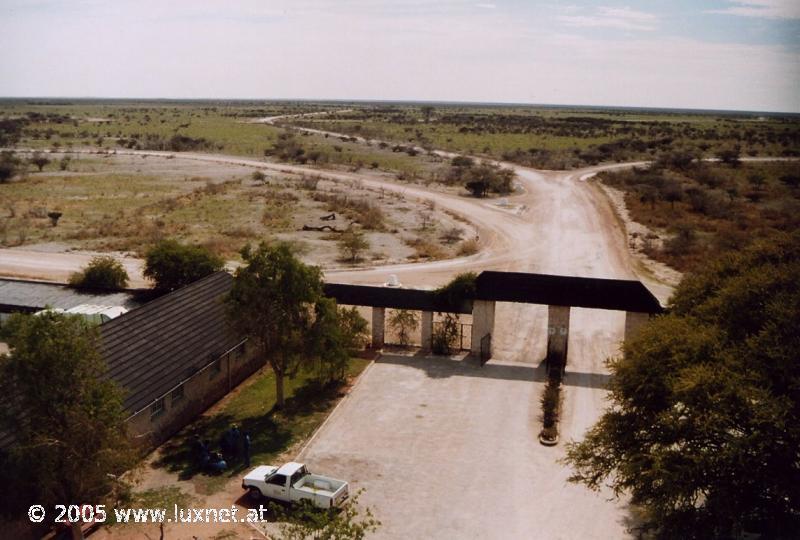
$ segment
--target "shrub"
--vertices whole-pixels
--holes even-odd
[[[19,160],[12,152],[4,151],[0,156],[0,184],[8,182],[17,174],[19,165]]]
[[[72,274],[69,280],[69,284],[74,287],[83,288],[109,290],[121,290],[128,286],[129,276],[121,263],[111,256],[98,256],[93,258],[87,266],[82,271]]]
[[[50,163],[50,159],[46,157],[40,153],[36,152],[28,161],[39,169],[40,173],[42,171],[43,167]]]
[[[396,334],[400,344],[407,347],[411,342],[411,334],[418,328],[419,322],[419,317],[416,312],[402,309],[392,311],[393,312],[389,319],[388,324],[391,330]]]
[[[431,348],[433,353],[441,355],[447,355],[451,354],[459,337],[459,318],[457,314],[447,313],[439,323],[435,325],[432,335],[432,339]]]
[[[458,256],[468,256],[473,255],[477,253],[479,249],[479,244],[477,238],[472,238],[462,242],[459,246],[457,253]]]
[[[63,216],[62,212],[55,211],[51,211],[46,215],[50,218],[52,226],[55,227],[57,226],[59,219]]]
[[[445,231],[442,236],[443,241],[449,244],[453,244],[460,241],[462,238],[464,233],[463,229],[458,227],[454,227]]]
[[[560,395],[560,388],[559,383],[556,379],[550,378],[542,394],[541,402],[543,415],[543,427],[546,429],[551,428],[555,428],[558,417],[558,411]]]
[[[340,252],[343,256],[347,257],[350,262],[354,262],[358,261],[362,252],[369,248],[369,243],[363,233],[355,231],[349,230],[342,234],[338,242]]]

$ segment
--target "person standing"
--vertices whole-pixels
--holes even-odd
[[[243,441],[243,450],[245,466],[248,467],[250,466],[250,446],[251,442],[249,432],[245,432],[242,439]]]

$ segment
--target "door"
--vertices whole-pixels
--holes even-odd
[[[287,485],[287,476],[280,474],[275,474],[267,479],[265,496],[285,501],[289,501],[289,495]]]

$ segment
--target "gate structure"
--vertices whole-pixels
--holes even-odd
[[[325,294],[336,299],[340,304],[372,307],[372,347],[378,349],[384,346],[384,321],[386,308],[405,309],[422,311],[422,350],[430,350],[433,331],[433,313],[444,311],[472,315],[470,352],[484,363],[492,356],[492,335],[494,331],[496,302],[513,302],[548,305],[548,360],[564,366],[566,359],[571,307],[626,311],[625,338],[629,339],[650,316],[664,311],[659,302],[641,282],[632,280],[607,279],[511,272],[484,271],[476,279],[475,296],[464,300],[461,306],[442,308],[434,291],[413,289],[341,284],[325,284]]]

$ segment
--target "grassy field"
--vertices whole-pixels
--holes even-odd
[[[0,100],[0,118],[18,118],[25,122],[16,146],[43,149],[93,148],[100,147],[109,149],[124,148],[162,150],[191,150],[259,158],[271,149],[283,129],[263,123],[251,123],[254,119],[277,115],[317,112],[331,107],[323,104],[232,104],[148,102],[133,102],[49,104]],[[320,152],[320,164],[353,168],[369,167],[398,173],[403,177],[414,178],[427,176],[439,161],[427,156],[416,158],[321,136],[308,136],[303,139],[309,152]]]
[[[275,410],[275,380],[271,371],[266,368],[246,382],[211,411],[183,430],[162,447],[162,456],[155,465],[177,473],[182,480],[191,479],[199,494],[210,494],[221,489],[228,480],[241,474],[245,467],[241,459],[229,464],[228,471],[218,475],[209,475],[200,471],[191,447],[192,436],[196,433],[203,439],[211,440],[214,450],[220,449],[218,442],[223,432],[235,424],[251,435],[251,461],[252,465],[273,463],[284,453],[305,440],[319,427],[343,395],[344,385],[334,385],[322,386],[308,374],[304,373],[286,381],[286,407],[282,410]],[[367,367],[369,360],[353,358],[348,369],[348,378],[351,382]]]

